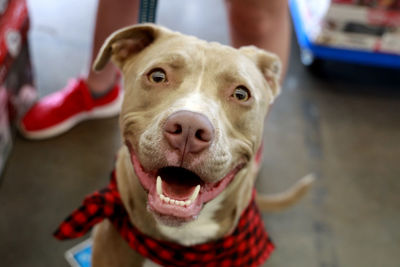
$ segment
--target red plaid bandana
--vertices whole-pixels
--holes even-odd
[[[154,239],[142,233],[136,228],[131,223],[122,202],[116,185],[115,172],[113,172],[110,184],[104,189],[86,197],[81,207],[73,212],[60,226],[53,235],[60,240],[80,237],[87,233],[94,225],[100,222],[104,219],[109,219],[124,239],[127,241],[131,248],[135,250],[143,256],[163,266],[170,267],[204,266],[209,267],[214,266],[219,267],[244,266],[248,267],[259,266],[269,257],[270,253],[274,250],[274,246],[264,228],[264,225],[257,207],[254,200],[254,194],[251,202],[242,215],[236,228],[233,233],[219,240],[202,244],[191,246],[183,246],[175,243],[164,241]]]

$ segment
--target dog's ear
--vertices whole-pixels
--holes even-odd
[[[254,46],[247,46],[239,48],[239,50],[255,62],[256,66],[259,68],[269,85],[272,91],[273,98],[272,100],[278,96],[280,92],[280,79],[282,67],[281,62],[278,56],[274,54],[258,48]]]
[[[162,33],[166,32],[166,30],[153,24],[145,24],[137,25],[123,28],[115,32],[108,37],[102,46],[93,64],[93,70],[100,71],[108,62],[112,57],[112,61],[121,69],[127,58],[141,51],[156,40]]]

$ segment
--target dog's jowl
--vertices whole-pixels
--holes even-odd
[[[120,117],[120,127],[124,144],[118,153],[115,169],[108,187],[86,198],[81,208],[73,213],[55,235],[62,239],[81,236],[97,223],[93,236],[93,266],[148,266],[156,264],[163,266],[258,266],[268,258],[274,247],[264,227],[256,201],[261,208],[279,208],[298,200],[309,186],[312,179],[304,179],[283,198],[256,196],[254,184],[261,159],[263,122],[271,104],[279,93],[280,63],[275,55],[251,46],[236,49],[216,43],[210,43],[149,24],[121,29],[106,39],[93,68],[100,71],[111,59],[120,69],[123,75],[124,97]]]

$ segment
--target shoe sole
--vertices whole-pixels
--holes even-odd
[[[45,139],[58,136],[66,132],[75,126],[79,123],[86,120],[108,118],[113,117],[119,114],[123,98],[122,90],[115,101],[107,105],[102,106],[91,110],[86,112],[82,112],[52,127],[48,128],[44,130],[36,131],[28,131],[24,129],[22,124],[19,125],[19,129],[23,136],[29,139],[36,140]]]

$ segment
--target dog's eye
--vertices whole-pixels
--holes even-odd
[[[149,74],[148,73],[148,78],[151,82],[155,83],[159,83],[166,82],[167,80],[165,71],[161,69],[158,68],[156,69],[151,70]]]
[[[246,87],[242,86],[237,86],[239,87],[236,87],[232,96],[233,97],[237,100],[243,102],[247,101],[250,97],[250,93],[248,89]]]

